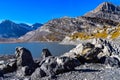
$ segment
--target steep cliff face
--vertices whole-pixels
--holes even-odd
[[[104,2],[101,4],[95,9],[85,14],[85,16],[92,17],[97,17],[105,19],[108,19],[118,22],[120,21],[120,6],[117,6],[111,3],[107,2]]]

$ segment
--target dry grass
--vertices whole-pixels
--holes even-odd
[[[115,39],[119,37],[120,35],[120,29],[116,30],[115,31],[111,33],[111,39]]]
[[[94,38],[107,38],[108,35],[106,31],[102,31],[104,32],[96,33],[94,34]]]
[[[75,33],[69,37],[71,37],[71,39],[77,39],[78,38],[82,40],[90,39],[95,38],[104,38],[105,39],[109,37],[107,36],[110,36],[109,39],[115,39],[119,37],[120,37],[120,23],[118,26],[113,28],[111,27],[107,27],[107,26],[103,28],[96,28],[97,31],[95,32],[87,33],[83,32],[79,32]]]

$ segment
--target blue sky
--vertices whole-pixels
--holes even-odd
[[[112,2],[114,4],[120,5],[120,0],[0,0],[0,21],[7,19],[20,23],[22,22],[24,23],[28,23],[32,24],[36,22],[44,23],[54,18],[61,18],[59,17],[67,16],[74,17],[83,15],[87,12],[95,8],[101,3],[107,1]]]

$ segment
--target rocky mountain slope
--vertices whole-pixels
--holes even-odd
[[[118,39],[119,41],[120,33],[120,25],[115,26],[117,27],[105,26],[103,27],[105,28],[97,28],[91,32],[75,32],[70,35],[71,36],[65,36],[67,37],[63,39],[62,43],[73,43],[74,42],[79,43],[81,41],[88,40],[96,38],[99,38],[113,40],[117,40]]]
[[[89,33],[93,31],[97,28],[103,28],[105,26],[109,26],[113,27],[118,25],[119,23],[119,19],[120,9],[119,7],[112,4],[112,3],[105,2],[101,4],[100,4],[96,9],[88,13],[87,12],[85,16],[75,17],[77,18],[64,17],[51,20],[46,23],[40,28],[36,29],[38,30],[32,31],[23,36],[18,39],[21,41],[60,41],[64,39],[66,37],[64,36],[69,36],[71,34],[75,32],[85,32]]]
[[[111,26],[115,26],[118,25],[118,22],[113,22],[115,21],[105,19],[97,18],[87,17],[84,16],[75,18],[65,17],[57,19],[54,19],[48,22],[41,27],[34,31],[32,31],[23,36],[19,38],[19,40],[28,41],[59,41],[63,40],[64,37],[76,31],[79,32],[89,32],[93,31],[96,27],[101,27],[101,28],[105,25]]]
[[[34,30],[38,28],[38,25],[40,28],[41,24],[36,23],[38,24],[34,24],[31,26],[28,25],[23,23],[18,24],[9,20],[4,20],[6,21],[2,21],[0,24],[0,38],[17,38],[25,34],[30,31]]]
[[[99,17],[100,18],[112,20],[118,22],[120,21],[120,6],[117,6],[109,2],[105,2],[101,4],[100,4],[97,8],[85,14],[85,16],[94,17]]]

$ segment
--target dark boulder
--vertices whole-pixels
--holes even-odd
[[[46,76],[46,74],[41,68],[37,68],[33,74],[31,76],[31,80],[40,80],[40,78]]]
[[[41,62],[40,66],[41,64],[40,68],[45,72],[47,76],[51,76],[55,75],[55,72],[57,71],[55,71],[58,66],[56,59],[56,57],[51,56],[46,58]]]
[[[102,52],[102,49],[97,47],[94,48],[90,50],[85,54],[84,53],[83,58],[84,58],[86,62],[98,62],[99,58],[98,59],[98,54]],[[82,57],[78,57],[81,58],[82,58]]]
[[[105,64],[106,56],[104,56],[100,58],[98,62],[98,63]]]
[[[60,71],[66,71],[73,70],[75,67],[80,65],[79,59],[78,61],[76,58],[64,57],[58,57],[57,60],[58,66],[59,64],[61,68],[62,66],[62,70]],[[60,70],[59,68],[58,70]]]
[[[42,50],[42,53],[40,59],[38,59],[34,61],[36,65],[36,67],[40,67],[40,65],[44,62],[47,57],[52,56],[52,55],[48,49],[46,48]]]
[[[96,47],[92,44],[90,43],[87,43],[83,44],[84,49],[88,48],[92,48]]]
[[[38,80],[42,77],[47,76],[51,79],[56,78],[56,74],[58,74],[63,73],[67,71],[74,70],[75,67],[80,65],[80,64],[79,60],[75,58],[65,57],[60,57],[48,56],[50,57],[46,57],[42,59],[42,60],[39,64],[40,67],[39,67],[35,70],[31,76],[31,79],[34,80]]]
[[[80,64],[79,60],[75,59],[76,58],[62,57],[55,57],[52,56],[48,57],[42,60],[44,61],[41,61],[40,66],[40,67],[46,74],[46,76],[48,76],[52,77],[57,74],[72,70],[74,70],[75,67],[80,65]]]
[[[6,64],[5,67],[4,65],[2,69],[4,73],[8,73],[16,71],[17,67],[16,68],[16,63],[14,62],[10,62],[12,63]]]
[[[40,59],[36,60],[35,61],[36,67],[40,67],[39,63],[40,65],[44,60],[46,58],[50,56],[52,56],[51,52],[46,48],[42,50],[42,53]]]
[[[33,58],[30,51],[23,47],[17,47],[16,50],[15,55],[16,53],[17,66],[18,67],[28,66],[32,66],[34,63]]]
[[[23,67],[22,68],[17,70],[17,74],[15,75],[22,77],[30,75],[34,72],[35,69],[30,68],[32,67],[25,66]]]
[[[42,52],[42,56],[40,57],[45,58],[49,56],[53,56],[52,55],[48,49],[43,49]]]
[[[105,56],[99,59],[99,63],[111,66],[112,67],[120,67],[120,61],[117,57],[109,56]]]
[[[34,72],[36,68],[36,64],[35,64],[32,56],[30,51],[25,48],[21,47],[17,47],[19,48],[16,48],[16,53],[15,51],[16,55],[16,59],[17,69],[17,76],[24,76],[22,77],[29,75],[30,75]]]
[[[0,79],[1,80],[2,77],[3,79],[4,75],[4,74],[2,70],[0,70]]]
[[[109,65],[112,67],[120,67],[120,62],[118,58],[114,57],[106,57],[104,64]]]
[[[82,56],[80,56],[76,58],[81,62],[79,63],[83,64],[87,62],[87,60]]]
[[[4,72],[4,74],[16,71],[17,68],[15,59],[11,59],[10,61],[9,59],[7,63],[6,61],[0,65],[0,69]]]

